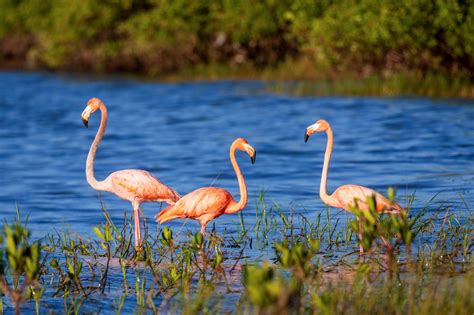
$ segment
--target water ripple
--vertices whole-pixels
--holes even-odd
[[[389,185],[397,186],[402,204],[415,192],[415,209],[420,209],[438,192],[436,204],[450,203],[461,204],[461,194],[469,206],[473,206],[474,160],[474,103],[470,101],[416,98],[292,97],[262,93],[263,83],[254,81],[231,81],[164,84],[121,80],[85,80],[79,77],[32,73],[2,72],[0,76],[0,110],[0,202],[2,218],[6,220],[13,218],[17,206],[30,217],[30,226],[38,235],[66,226],[77,232],[90,233],[92,226],[103,220],[98,197],[102,198],[113,216],[119,223],[124,210],[130,211],[130,204],[110,194],[97,194],[85,181],[84,166],[89,146],[101,119],[97,113],[91,118],[89,130],[82,127],[80,115],[88,99],[94,96],[101,97],[109,108],[109,121],[106,134],[97,155],[96,176],[103,179],[113,171],[126,168],[142,168],[150,171],[183,194],[202,186],[215,185],[228,188],[234,194],[238,194],[238,185],[228,158],[229,145],[235,137],[245,137],[258,151],[257,163],[253,167],[245,153],[238,153],[238,160],[247,181],[250,198],[244,216],[246,220],[253,221],[259,193],[263,190],[269,202],[278,202],[285,210],[304,211],[310,214],[325,210],[318,196],[320,175],[326,142],[325,135],[314,135],[306,145],[303,140],[304,129],[321,117],[333,125],[335,139],[328,184],[330,190],[347,183],[362,184],[385,192]],[[143,207],[150,221],[160,204],[148,204]],[[239,225],[236,216],[217,219],[217,227],[223,222]]]

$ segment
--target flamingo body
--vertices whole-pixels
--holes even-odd
[[[109,175],[105,180],[110,186],[110,187],[107,191],[111,192],[123,199],[132,202],[165,202],[172,204],[180,199],[178,193],[171,188],[162,183],[153,175],[147,171],[135,169],[127,169],[123,170],[117,171]]]
[[[107,109],[103,102],[97,98],[92,98],[88,103],[81,116],[85,126],[88,127],[88,122],[91,114],[98,110],[101,110],[101,123],[88,154],[86,164],[86,174],[87,182],[96,190],[110,192],[123,199],[131,202],[134,210],[135,240],[135,247],[141,248],[141,233],[139,212],[141,203],[163,201],[171,204],[177,201],[180,197],[178,193],[171,188],[160,182],[157,178],[147,171],[131,169],[117,171],[111,174],[103,181],[99,181],[95,178],[94,171],[94,161],[96,152],[105,132],[108,116]]]
[[[320,190],[320,197],[324,203],[330,206],[343,209],[346,211],[351,212],[351,207],[356,205],[362,211],[368,211],[369,207],[367,203],[367,198],[374,196],[376,203],[376,211],[382,213],[392,213],[396,214],[401,212],[404,209],[396,203],[389,200],[381,194],[369,188],[362,186],[350,184],[341,186],[336,189],[333,194],[328,194],[327,189],[327,181],[329,165],[333,147],[333,133],[330,124],[324,120],[318,120],[316,123],[308,127],[305,132],[305,143],[311,134],[318,132],[326,132],[327,136],[327,144],[324,159],[324,163],[321,177]],[[362,239],[362,226],[359,220],[359,238]],[[360,252],[363,253],[362,245],[360,245]]]
[[[250,146],[246,140],[242,138],[238,138],[232,144],[230,150],[230,159],[236,173],[239,185],[240,193],[240,202],[235,202],[230,192],[222,188],[212,187],[206,187],[197,189],[184,196],[174,204],[164,209],[155,218],[159,224],[178,218],[188,218],[199,221],[201,228],[201,234],[205,235],[205,228],[210,221],[224,214],[231,214],[242,210],[246,206],[247,200],[247,188],[242,174],[235,158],[235,151],[239,150],[247,152],[250,156],[253,164],[255,161],[256,153],[254,149]]]
[[[230,204],[235,202],[230,192],[222,188],[212,187],[206,187],[197,189],[187,194],[174,204],[161,211],[156,217],[157,220],[160,224],[177,218],[188,218],[199,221],[203,225],[207,225],[208,222],[220,216],[225,213],[226,209]]]
[[[381,194],[369,188],[363,186],[350,184],[338,187],[331,196],[335,202],[328,202],[329,205],[337,208],[341,208],[349,212],[350,207],[355,206],[355,200],[357,200],[357,205],[360,210],[365,211],[369,210],[368,206],[366,202],[367,198],[375,196],[376,204],[376,212],[393,212],[402,211],[402,209],[399,205],[395,203],[391,203],[388,199]]]

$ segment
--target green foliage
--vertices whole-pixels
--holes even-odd
[[[107,223],[103,225],[102,230],[98,227],[97,226],[93,227],[93,230],[96,235],[103,241],[106,243],[110,242],[111,238],[111,232],[110,225]]]
[[[388,252],[392,252],[395,248],[403,244],[410,250],[412,242],[416,234],[413,228],[418,219],[421,217],[421,214],[413,218],[409,218],[408,211],[402,211],[399,213],[391,213],[384,218],[384,214],[376,211],[377,207],[375,195],[367,198],[366,203],[368,206],[368,210],[359,210],[357,199],[355,205],[350,208],[351,212],[355,214],[357,219],[350,222],[352,230],[358,235],[360,231],[360,227],[362,227],[362,237],[361,244],[364,250],[370,250],[376,244],[376,240],[381,240],[385,248]],[[395,191],[393,188],[388,189],[389,200],[394,203]]]
[[[0,275],[0,291],[17,306],[32,299],[23,311],[28,311],[31,304],[36,303],[36,313],[52,312],[77,313],[103,308],[94,301],[118,298],[114,304],[116,311],[141,313],[145,312],[220,313],[235,308],[235,313],[304,314],[370,313],[375,314],[397,313],[416,314],[471,314],[474,307],[472,296],[472,213],[468,210],[457,213],[448,208],[443,211],[426,211],[432,214],[422,219],[424,209],[414,218],[405,213],[395,216],[381,216],[374,211],[376,205],[374,200],[368,200],[371,210],[359,214],[365,228],[373,235],[369,255],[360,256],[352,251],[356,245],[351,239],[350,227],[337,225],[338,212],[332,218],[328,211],[326,223],[304,217],[304,210],[293,216],[293,212],[271,211],[274,206],[264,207],[263,195],[260,210],[256,222],[262,222],[260,230],[249,229],[244,236],[236,237],[235,232],[218,236],[220,232],[205,236],[163,228],[160,233],[144,233],[142,257],[132,245],[133,231],[125,215],[121,228],[115,226],[104,207],[105,223],[92,229],[97,237],[85,239],[66,231],[45,237],[41,249],[42,262],[33,281],[27,282],[27,273],[15,274],[7,257],[7,239],[12,239],[16,250],[37,244],[29,242],[29,233],[20,220],[9,226],[10,233],[0,233],[0,262],[3,269]],[[273,246],[276,256],[274,264],[266,263],[260,264],[261,259],[271,255]],[[258,242],[262,228],[268,235],[267,242]],[[0,295],[0,311],[4,308],[9,311],[10,303],[4,304]],[[387,195],[393,200],[396,192],[390,188]],[[358,224],[346,222],[357,232]],[[27,268],[26,262],[13,264]],[[31,256],[28,251],[21,251],[23,256]],[[409,244],[417,247],[411,254]],[[61,311],[62,299],[65,307]]]
[[[173,234],[172,230],[168,227],[165,227],[162,232],[160,241],[162,245],[167,245],[165,246],[171,247],[173,243]]]
[[[191,245],[190,247],[194,249],[202,249],[202,248],[204,244],[204,239],[202,234],[198,232],[196,233],[195,233],[191,241]]]
[[[34,33],[39,30],[48,27],[48,19],[44,18],[50,14],[51,5],[51,1],[33,0],[27,1],[9,0],[0,1],[0,39],[12,33],[16,32],[21,34]]]
[[[262,266],[252,265],[248,265],[244,266],[243,279],[243,283],[246,288],[248,298],[253,305],[260,307],[266,307],[271,306],[279,302],[285,304],[288,303],[289,298],[296,290],[296,282],[290,279],[284,279],[278,275],[275,269],[271,267],[268,263],[264,263]]]
[[[311,270],[314,266],[312,263],[312,258],[315,256],[319,249],[319,241],[315,240],[310,240],[308,244],[302,243],[297,243],[290,246],[287,241],[283,242],[275,243],[275,250],[279,261],[283,268],[291,268],[296,277],[302,278],[310,275]]]
[[[29,242],[30,232],[19,223],[15,223],[11,226],[7,224],[4,225],[5,241],[5,254],[9,271],[15,275],[26,275],[26,281],[30,283],[35,280],[39,273],[40,249],[40,244],[36,242],[30,244]]]
[[[183,70],[199,65],[225,64],[231,67],[246,64],[258,69],[286,64],[291,72],[309,73],[318,78],[344,77],[348,72],[354,76],[378,74],[386,76],[405,71],[463,76],[471,79],[474,68],[474,6],[471,1],[451,0],[447,1],[413,0],[406,1],[348,0],[329,1],[303,0],[218,1],[150,0],[65,1],[61,0],[0,0],[0,63],[13,59],[34,67],[44,66],[55,69],[68,69],[102,71],[135,71],[154,76]],[[301,60],[299,68],[294,66],[294,60]]]
[[[474,26],[474,10],[471,1],[448,1],[412,0],[403,2],[392,0],[383,1],[371,0],[363,0],[356,3],[345,1],[339,1],[328,7],[320,18],[312,21],[308,26],[309,37],[306,48],[311,51],[317,63],[325,64],[342,69],[355,66],[360,71],[370,72],[375,68],[382,68],[389,71],[397,70],[404,67],[433,70],[460,70],[469,72],[473,70]]]
[[[11,225],[7,224],[4,225],[0,238],[0,289],[13,301],[17,314],[19,311],[19,306],[22,301],[31,298],[36,300],[36,307],[39,308],[39,301],[45,289],[39,286],[41,246],[39,242],[30,243],[30,233],[25,226],[19,220]],[[11,278],[11,283],[7,280]]]

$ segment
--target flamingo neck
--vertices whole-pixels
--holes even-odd
[[[107,109],[103,103],[99,106],[101,113],[101,121],[100,126],[96,135],[92,143],[87,157],[86,166],[86,175],[87,181],[94,189],[99,190],[105,190],[106,185],[103,181],[99,181],[95,178],[94,171],[94,161],[97,149],[104,135],[107,123],[108,116]]]
[[[332,130],[329,126],[326,131],[327,137],[327,144],[325,153],[321,179],[320,186],[320,197],[323,201],[326,204],[335,206],[334,205],[334,199],[333,201],[331,197],[327,192],[327,184],[328,170],[331,156],[333,148],[333,135]]]
[[[236,174],[239,185],[240,196],[240,200],[237,202],[232,202],[228,208],[226,209],[226,213],[229,214],[235,213],[240,211],[246,206],[248,198],[247,188],[245,182],[244,178],[239,167],[235,157],[236,145],[232,144],[230,151],[230,160]]]

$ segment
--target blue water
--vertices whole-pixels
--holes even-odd
[[[114,171],[127,168],[147,169],[183,195],[201,186],[215,185],[227,188],[234,195],[239,190],[228,156],[229,146],[236,137],[245,137],[258,153],[255,165],[251,165],[249,157],[242,152],[237,158],[247,182],[250,202],[243,212],[246,223],[253,224],[258,196],[263,189],[268,203],[278,202],[285,211],[302,211],[310,217],[325,209],[318,196],[319,182],[326,139],[325,135],[313,135],[305,145],[303,138],[305,128],[322,117],[332,124],[335,137],[335,144],[329,172],[329,190],[348,183],[361,184],[385,192],[388,186],[397,186],[399,202],[405,206],[409,195],[415,193],[414,210],[421,209],[436,194],[434,205],[452,205],[461,209],[474,206],[474,101],[416,98],[296,97],[266,92],[265,83],[253,81],[230,81],[183,83],[153,83],[121,79],[102,79],[38,73],[22,73],[2,72],[0,76],[0,216],[5,221],[13,220],[18,205],[24,217],[29,215],[29,225],[37,237],[66,227],[75,232],[90,235],[93,226],[103,222],[99,197],[103,200],[114,220],[120,223],[125,210],[130,212],[131,204],[108,193],[98,194],[86,182],[84,169],[87,153],[100,121],[100,112],[93,114],[88,129],[83,127],[80,115],[90,97],[102,98],[109,110],[109,120],[106,133],[96,158],[96,176],[101,180]],[[237,217],[226,215],[216,220],[217,228],[225,226],[229,229],[240,224]],[[149,204],[142,206],[152,228],[156,229],[153,219],[161,204]],[[197,222],[186,221],[186,228],[198,231]],[[175,221],[170,226],[179,228],[184,221]]]

